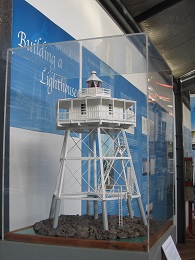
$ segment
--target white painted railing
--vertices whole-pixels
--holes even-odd
[[[78,97],[94,96],[102,96],[111,97],[111,91],[112,90],[98,87],[93,87],[91,88],[85,88],[78,90]]]
[[[96,110],[94,111],[86,111],[82,113],[80,111],[76,112],[59,112],[57,115],[57,119],[59,123],[66,123],[66,121],[74,120],[78,121],[93,120],[106,120],[109,122],[111,121],[126,122],[130,123],[135,124],[136,120],[136,117],[134,113],[129,113],[129,110],[124,113],[122,112],[112,112],[101,110]]]

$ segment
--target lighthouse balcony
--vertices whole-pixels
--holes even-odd
[[[131,126],[136,126],[136,115],[132,111],[128,110],[124,112],[110,112],[106,110],[96,110],[92,111],[83,111],[82,113],[76,112],[59,112],[57,115],[57,128],[69,128],[70,126],[83,125],[90,126],[90,124],[95,125],[93,124],[106,125],[117,125],[123,127],[127,129]]]
[[[94,97],[98,96],[107,97],[111,97],[111,90],[109,89],[107,89],[99,87],[92,87],[90,88],[84,88],[79,90],[78,92],[78,96],[79,98],[84,97]]]

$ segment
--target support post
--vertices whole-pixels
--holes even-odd
[[[97,161],[98,160],[94,159],[94,191],[97,191]],[[98,217],[98,201],[94,200],[94,219],[97,219]],[[93,134],[93,155],[95,159],[96,157],[96,136],[97,135]]]
[[[56,228],[58,226],[58,222],[60,209],[61,200],[59,199],[57,199],[56,202],[55,206],[55,210],[53,224],[53,228]]]
[[[174,83],[175,105],[175,117],[176,139],[176,175],[177,201],[176,209],[177,215],[177,242],[180,243],[185,243],[185,235],[186,237],[185,230],[185,206],[184,185],[184,164],[183,137],[183,110],[182,101],[181,82],[179,81]]]
[[[64,172],[66,163],[66,159],[68,150],[68,142],[70,134],[70,129],[67,129],[65,132],[64,142],[63,143],[62,152],[61,156],[63,156],[60,161],[59,175],[57,183],[56,188],[54,195],[56,195],[57,198],[55,203],[54,215],[53,228],[56,228],[58,224],[59,213],[60,211],[60,206],[61,198],[62,188],[64,177]],[[51,204],[51,208],[50,212],[52,213],[52,211],[54,207],[54,205],[52,205]],[[52,201],[52,204],[54,203],[53,199]]]
[[[144,225],[148,225],[145,214],[143,206],[141,199],[141,197],[138,197],[137,200],[140,213],[143,221]]]
[[[96,200],[94,200],[94,219],[98,219],[98,201]]]
[[[133,213],[131,199],[129,195],[127,198],[127,206],[130,219],[131,218],[133,218]]]
[[[102,192],[103,196],[102,201],[102,210],[103,222],[104,230],[108,230],[108,222],[107,211],[106,204],[105,187],[104,172],[103,161],[102,148],[101,135],[101,131],[100,127],[97,128],[98,138],[99,153],[100,167],[101,176],[102,188]]]
[[[54,193],[52,199],[52,201],[50,209],[49,217],[50,219],[54,217],[55,208],[56,202],[56,196],[57,192],[59,189],[59,184],[60,176],[63,166],[64,161],[65,147],[66,138],[66,134],[64,132],[64,138],[62,147],[61,152],[59,166],[59,173],[55,188]]]
[[[104,230],[108,230],[108,222],[107,213],[106,202],[104,199],[102,202],[102,209],[103,223]]]
[[[135,171],[133,166],[132,159],[128,144],[126,136],[125,130],[122,130],[124,141],[127,151],[128,157],[129,157],[130,165],[132,168],[134,184],[136,188],[136,191],[139,196],[137,199],[139,209],[144,225],[147,225],[147,222],[143,207],[142,200],[141,201],[141,196],[138,185],[137,180],[135,175]]]
[[[90,192],[90,188],[91,176],[91,160],[88,160],[88,181],[87,179],[88,183],[88,192]],[[91,139],[89,135],[88,138],[88,157],[91,157]],[[86,203],[86,214],[89,215],[90,215],[90,200],[87,200]]]
[[[57,196],[53,195],[51,206],[50,210],[49,219],[52,219],[54,216],[55,209],[56,203],[56,197]]]

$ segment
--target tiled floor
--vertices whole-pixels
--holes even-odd
[[[195,220],[193,220],[193,227],[192,238],[190,239],[186,239],[186,243],[184,244],[177,244],[177,248],[179,253],[182,260],[195,260]]]
[[[179,253],[182,260],[195,260],[195,239],[190,239],[192,240],[186,240],[186,243],[184,244],[177,244],[177,248]]]

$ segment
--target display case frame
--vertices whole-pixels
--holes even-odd
[[[6,85],[4,146],[3,189],[3,206],[2,237],[6,240],[85,247],[149,252],[156,242],[173,226],[174,208],[174,169],[168,166],[174,165],[174,126],[172,76],[170,69],[146,34],[134,34],[66,42],[30,46],[8,50]],[[133,239],[127,242],[122,239],[112,241],[108,240],[52,237],[36,235],[29,226],[33,225],[37,222],[47,218],[57,175],[60,156],[60,151],[63,141],[63,132],[56,129],[56,116],[55,107],[58,100],[78,99],[77,94],[81,88],[85,88],[85,82],[94,70],[103,82],[103,87],[109,89],[115,99],[136,101],[136,124],[124,130],[127,135],[127,140],[135,173],[134,181],[132,185],[134,190],[135,181],[137,181],[141,195],[141,201],[146,219],[146,228],[145,237],[139,241]],[[79,200],[74,203],[66,200],[61,209],[65,214],[82,215],[86,214],[86,203]],[[85,173],[86,167],[82,162],[73,170],[80,173],[79,186],[74,181],[70,181],[71,189],[75,192],[87,190]],[[117,215],[119,200],[117,206],[111,203],[106,206],[109,215]],[[140,218],[139,207],[133,201],[132,196],[132,210],[134,218]],[[122,208],[122,217],[126,217],[129,213],[123,197]],[[71,135],[72,141],[71,145],[78,140],[78,131],[72,131]],[[81,147],[77,146],[73,154],[86,153]],[[118,123],[109,127],[119,129]],[[112,168],[119,171],[116,163]],[[93,215],[94,205],[89,214]],[[98,215],[103,211],[98,207]],[[107,142],[103,140],[99,147]],[[71,161],[76,162],[75,156]],[[71,169],[68,178],[72,175]]]

